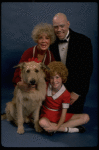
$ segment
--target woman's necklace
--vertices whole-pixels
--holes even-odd
[[[38,54],[37,56],[38,60],[41,60],[42,61],[44,57],[44,55]]]
[[[38,49],[37,50],[37,56],[38,60],[44,61],[43,60],[45,57],[47,50],[43,50],[45,51]]]

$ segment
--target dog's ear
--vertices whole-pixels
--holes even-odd
[[[21,62],[23,63],[20,63],[12,68],[17,68],[20,67],[18,68],[23,69],[25,64],[25,62]]]
[[[50,70],[50,68],[46,65],[44,63],[40,63],[40,67],[44,69]]]

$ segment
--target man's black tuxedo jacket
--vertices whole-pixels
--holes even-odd
[[[70,37],[69,42],[67,54],[66,65],[68,69],[69,73],[67,82],[65,84],[66,87],[71,93],[72,91],[82,96],[86,96],[87,92],[88,92],[90,79],[92,73],[93,67],[93,62],[92,49],[91,40],[87,37],[81,34],[75,32],[70,29],[69,28],[70,33]],[[55,42],[55,43],[50,46],[50,49],[52,52],[56,61],[61,61],[61,59],[59,53],[57,38]]]

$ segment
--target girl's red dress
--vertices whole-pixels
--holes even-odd
[[[43,106],[42,106],[40,118],[45,117],[51,121],[51,122],[58,123],[59,120],[61,116],[62,109],[65,108],[69,108],[70,98],[70,94],[68,90],[66,89],[64,85],[62,85],[61,89],[54,95],[52,97],[52,92],[51,88],[52,88],[50,84],[48,86],[46,98]],[[64,122],[68,121],[74,114],[70,113],[66,113],[66,117]]]

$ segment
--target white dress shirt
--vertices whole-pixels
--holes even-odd
[[[67,42],[66,43],[59,43],[58,46],[59,47],[59,54],[60,54],[61,61],[63,64],[66,65],[66,58],[67,58],[68,44],[69,44],[69,39],[71,38],[67,36],[69,35],[69,29],[66,36],[63,40],[65,40],[66,38]],[[77,93],[73,92],[78,95]],[[68,37],[68,38],[67,38]]]
[[[67,42],[65,43],[60,43],[58,44],[60,57],[61,58],[61,62],[65,65],[66,65],[67,51],[68,49],[69,39],[68,34],[69,36],[69,29],[66,36],[64,39],[65,40],[66,38]],[[67,39],[67,37],[68,37],[68,38]]]

